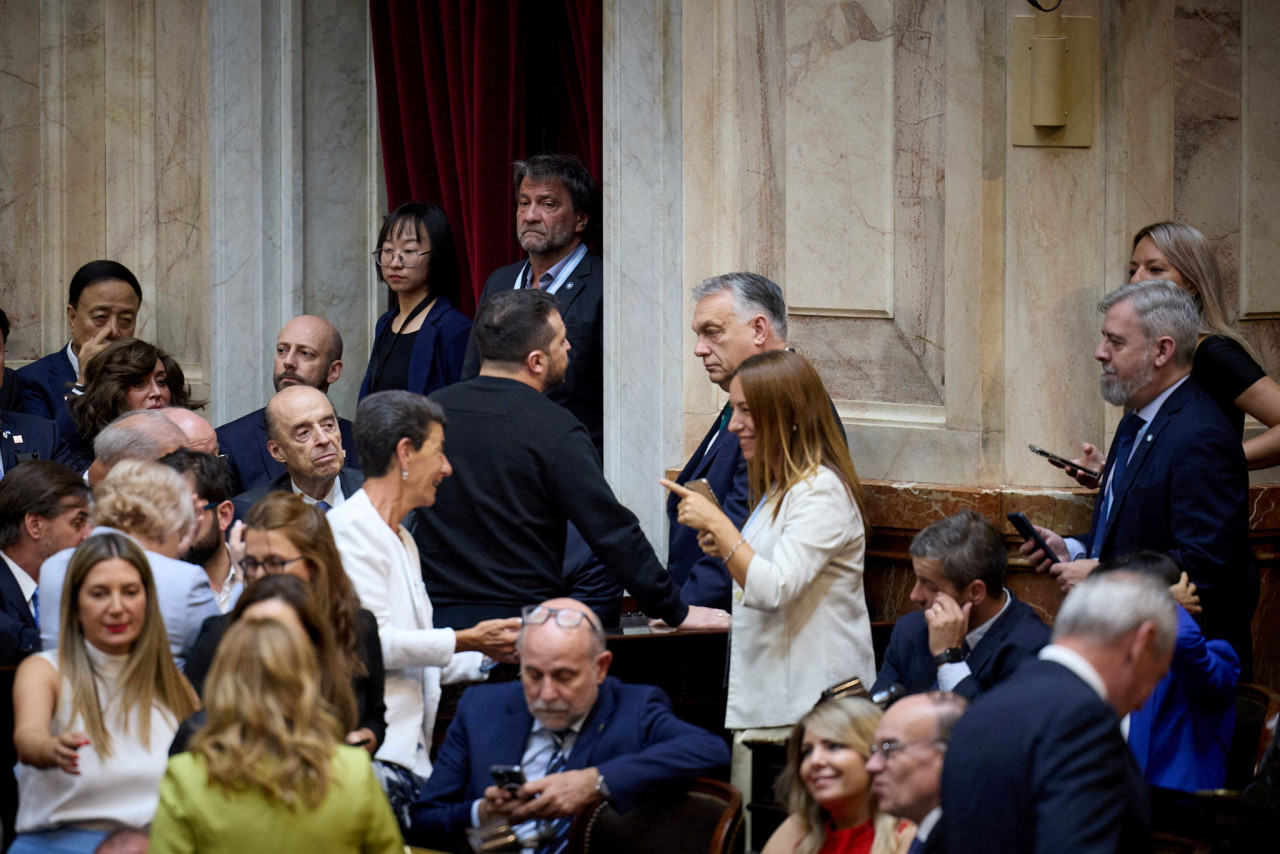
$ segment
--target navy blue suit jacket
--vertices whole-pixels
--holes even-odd
[[[722,738],[677,718],[665,693],[652,686],[624,684],[613,677],[607,677],[570,753],[565,771],[596,767],[609,785],[611,800],[619,812],[628,812],[648,797],[726,765],[730,756]],[[412,809],[412,823],[405,841],[443,850],[467,850],[464,829],[470,826],[471,805],[493,781],[489,767],[494,764],[520,764],[534,720],[527,707],[521,682],[471,687],[461,699],[430,776]]]
[[[23,409],[26,413],[53,420],[61,409],[65,408],[65,399],[76,379],[76,373],[66,355],[65,346],[17,370],[16,375],[22,387]]]
[[[681,596],[687,604],[731,610],[731,580],[722,560],[705,555],[698,544],[696,530],[676,522],[679,498],[672,493],[666,502],[669,521],[668,570],[674,580],[681,588]],[[740,531],[749,515],[747,465],[736,436],[721,426],[717,419],[676,480],[681,485],[691,480],[706,478],[726,514]],[[713,436],[716,440],[707,451]]]
[[[293,491],[289,474],[286,470],[282,475],[268,482],[236,496],[232,500],[235,507],[235,519],[243,520],[254,503],[272,492],[281,491]],[[345,467],[339,471],[338,479],[345,499],[349,499],[362,487],[364,480],[363,473],[356,469]]]
[[[237,495],[273,481],[286,473],[285,465],[275,460],[267,449],[267,436],[264,415],[265,407],[222,425],[216,430],[220,452],[227,455],[227,464],[232,480],[232,494]],[[354,442],[352,422],[339,418],[339,425],[345,457],[344,466],[359,469],[359,464]]]
[[[1057,662],[1035,660],[1026,662],[1016,674],[977,698],[958,722],[949,743],[942,774],[941,801],[945,849],[951,854],[1018,852],[1025,854],[1132,854],[1150,850],[1150,809],[1144,780],[1122,736],[1115,711],[1084,681]]]
[[[1012,674],[1025,659],[1032,657],[1050,641],[1050,629],[1032,608],[1019,600],[1009,591],[1011,601],[1007,609],[995,621],[965,659],[972,673],[956,686],[955,692],[972,699]],[[900,682],[910,694],[931,690],[937,681],[937,668],[928,644],[928,628],[923,611],[914,611],[898,619],[894,626],[882,666],[872,689],[873,694]]]
[[[563,383],[547,391],[547,397],[570,411],[586,426],[597,452],[602,455],[603,443],[603,262],[600,256],[588,252],[555,293],[570,345],[569,366]],[[480,306],[492,293],[512,289],[528,262],[523,261],[498,269],[490,275],[480,296]],[[468,344],[462,379],[470,379],[478,375],[481,361],[473,334]]]
[[[6,563],[0,558],[0,666],[15,666],[29,655],[42,649],[40,632],[20,587]]]
[[[1080,540],[1089,548],[1096,537],[1102,537],[1101,560],[1110,560],[1140,550],[1164,551],[1177,561],[1196,585],[1204,612],[1197,618],[1206,636],[1228,640],[1240,656],[1246,677],[1251,671],[1251,620],[1258,596],[1257,577],[1248,540],[1248,472],[1239,436],[1218,405],[1190,378],[1166,399],[1133,453],[1113,493],[1111,521],[1104,532],[1100,518],[1104,483],[1096,500],[1091,532]],[[1114,471],[1115,442],[1107,460],[1107,472]]]
[[[0,416],[0,452],[5,473],[18,464],[20,454],[25,459],[37,459],[60,462],[65,464],[69,462],[67,448],[53,421],[24,413],[2,412]]]
[[[415,338],[411,352],[408,379],[408,390],[426,395],[461,379],[472,322],[444,297],[438,297],[427,313]],[[376,323],[374,340],[377,340],[398,313],[398,309],[392,309],[380,316]],[[375,365],[370,360],[357,397],[362,400],[369,392]]]

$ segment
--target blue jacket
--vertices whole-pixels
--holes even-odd
[[[1149,783],[1166,788],[1192,792],[1199,790],[1222,788],[1226,778],[1226,759],[1234,733],[1235,719],[1235,688],[1241,669],[1239,658],[1226,640],[1207,640],[1187,610],[1178,605],[1178,634],[1170,671],[1158,684],[1145,704],[1130,716],[1128,742]]]
[[[9,471],[23,459],[39,459],[69,464],[68,449],[54,422],[37,416],[14,412],[1,412],[0,417],[0,455],[5,473]]]
[[[565,771],[596,766],[605,780],[616,810],[626,813],[648,798],[728,764],[730,754],[722,738],[677,718],[666,695],[658,687],[624,684],[613,677],[607,677],[570,753]],[[429,778],[412,809],[412,821],[406,842],[443,850],[467,850],[464,831],[470,824],[471,805],[493,781],[489,767],[494,764],[520,764],[534,720],[528,709],[520,682],[475,686],[463,695]]]
[[[23,410],[29,414],[53,420],[61,409],[65,409],[65,398],[77,378],[64,347],[18,369],[16,375],[22,387]]]
[[[955,692],[972,699],[1013,673],[1025,659],[1034,657],[1050,640],[1050,629],[1032,608],[1019,600],[1009,591],[1011,601],[1007,609],[998,617],[966,659],[972,673],[956,686]],[[914,611],[898,619],[894,626],[884,660],[872,690],[873,694],[897,683],[904,685],[909,694],[932,690],[937,680],[937,668],[928,644],[928,628],[923,611]]]
[[[461,377],[472,322],[443,297],[438,297],[427,313],[417,334],[411,352],[407,390],[427,394],[458,381]],[[382,335],[399,311],[393,308],[379,317],[375,329],[375,341]],[[357,397],[362,400],[369,393],[374,365],[371,358]]]
[[[15,666],[30,654],[41,650],[40,631],[18,583],[14,578],[7,563],[0,559],[0,666]],[[57,614],[56,605],[52,613]]]
[[[264,415],[265,407],[222,425],[216,430],[220,454],[225,454],[227,465],[232,481],[232,495],[238,495],[270,482],[286,473],[285,465],[275,460],[266,448],[267,437]],[[351,421],[338,418],[345,458],[344,466],[359,469]]]

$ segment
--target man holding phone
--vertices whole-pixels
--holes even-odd
[[[542,844],[565,836],[573,813],[594,801],[609,799],[620,813],[629,811],[645,799],[728,764],[729,752],[721,738],[676,718],[664,692],[651,686],[626,685],[607,675],[612,655],[605,647],[605,635],[597,616],[579,601],[561,598],[526,607],[517,646],[521,660],[521,682],[477,686],[469,689],[460,702],[429,779],[413,808],[408,843],[444,850],[466,850],[465,830],[505,816],[521,839],[538,836]]]

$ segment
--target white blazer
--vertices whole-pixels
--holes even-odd
[[[726,728],[737,729],[791,725],[813,707],[825,687],[856,675],[869,687],[875,679],[874,655],[863,584],[865,529],[861,515],[836,473],[825,466],[784,494],[776,520],[772,517],[774,504],[766,499],[744,526],[743,537],[756,551],[748,567],[745,587],[734,584],[729,683]]]
[[[400,765],[425,778],[431,774],[429,755],[442,681],[482,681],[486,676],[479,670],[484,657],[478,652],[455,653],[456,639],[452,628],[433,628],[431,603],[424,586],[416,542],[402,525],[393,532],[376,511],[363,488],[326,514],[346,572],[360,599],[361,606],[371,612],[377,621],[385,668],[386,737],[376,752],[376,759]]]

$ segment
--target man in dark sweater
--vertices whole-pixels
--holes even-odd
[[[552,295],[533,290],[511,290],[492,295],[477,316],[474,331],[482,359],[481,375],[432,394],[448,415],[444,441],[455,473],[441,484],[435,506],[415,510],[406,521],[421,552],[424,580],[434,606],[437,626],[468,626],[483,618],[519,616],[521,607],[565,594],[562,569],[566,522],[571,520],[606,568],[624,584],[647,614],[690,629],[729,625],[726,611],[687,606],[645,537],[634,514],[618,502],[604,476],[588,431],[574,415],[546,398],[544,392],[563,378],[570,352],[564,325]]]

